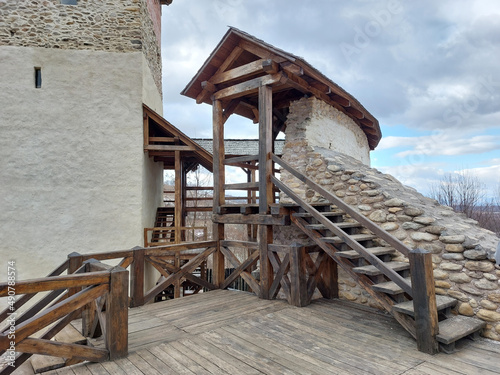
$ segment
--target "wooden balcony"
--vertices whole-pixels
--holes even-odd
[[[365,307],[335,300],[320,299],[303,308],[294,307],[281,300],[263,300],[249,293],[224,290],[217,290],[188,297],[129,309],[129,354],[127,358],[99,363],[85,363],[44,374],[282,374],[476,374],[497,374],[500,345],[491,341],[481,340],[469,344],[459,352],[451,356],[442,353],[432,356],[417,351],[412,337],[390,316]]]

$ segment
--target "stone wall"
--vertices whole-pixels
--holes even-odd
[[[71,49],[118,52],[136,52],[142,50],[145,55],[159,91],[161,94],[161,64],[160,47],[157,41],[153,22],[146,0],[79,0],[78,5],[62,5],[59,0],[0,0],[0,45],[62,49]],[[160,7],[156,0],[155,6]]]
[[[455,213],[451,208],[439,205],[436,201],[423,196],[413,189],[403,185],[392,176],[383,174],[344,154],[321,148],[313,148],[309,147],[300,159],[295,158],[296,151],[291,148],[285,149],[284,157],[298,169],[304,170],[307,176],[340,198],[411,248],[422,248],[431,252],[433,258],[436,293],[453,297],[459,301],[457,309],[458,313],[469,316],[474,316],[487,322],[484,336],[496,340],[500,340],[500,267],[496,266],[493,259],[497,244],[500,240],[494,233],[479,227],[476,221],[466,218],[463,214]],[[340,271],[340,296],[351,301],[377,306],[367,293],[345,274]],[[284,181],[310,202],[320,202],[322,198],[289,175],[282,174]],[[296,229],[295,233],[289,228],[276,235],[277,240],[287,243],[296,239],[304,243],[307,238]],[[401,256],[398,261],[408,261]]]

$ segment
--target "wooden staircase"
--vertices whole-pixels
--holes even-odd
[[[273,176],[272,181],[279,189],[290,197],[295,203],[281,205],[289,210],[291,221],[332,258],[354,280],[362,287],[416,339],[420,350],[432,353],[436,352],[438,342],[442,351],[449,353],[455,351],[455,342],[465,337],[476,338],[487,323],[474,318],[452,315],[451,310],[457,303],[456,299],[445,296],[434,296],[434,283],[430,254],[426,254],[429,263],[427,269],[416,268],[415,253],[404,244],[382,229],[338,198],[292,168],[274,155],[273,160],[316,192],[324,197],[326,203],[311,205],[300,198],[293,190]],[[430,318],[426,322],[415,318],[424,315],[423,309]],[[422,343],[422,336],[432,337],[427,344]],[[430,345],[427,349],[422,350],[421,345]],[[433,317],[437,310],[437,317]]]
[[[157,210],[154,228],[164,228],[173,227],[175,224],[175,207],[158,207]],[[175,231],[169,231],[153,230],[151,238],[150,243],[173,243],[175,240]]]
[[[350,218],[345,212],[334,207],[334,211],[329,211],[330,203],[323,206],[311,206],[311,213],[296,205],[288,205],[292,215],[292,222],[300,228],[318,245],[336,260],[338,264],[390,313],[413,335],[415,335],[414,306],[412,297],[403,288],[393,281],[381,270],[371,263],[357,251],[352,249],[348,242],[354,241],[369,254],[374,257],[392,272],[397,273],[410,289],[411,288],[410,265],[409,261],[393,261],[395,257],[401,258],[401,254],[393,247],[380,246],[380,238],[358,222]],[[477,336],[486,323],[477,319],[463,316],[456,316],[451,313],[451,309],[457,304],[457,300],[450,297],[437,295],[436,300],[439,322],[439,333],[436,338],[444,352],[453,352],[457,340],[467,336]],[[329,221],[330,225],[322,224],[317,216]],[[334,235],[340,231],[344,233],[340,235]]]

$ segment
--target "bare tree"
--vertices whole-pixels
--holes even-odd
[[[500,234],[500,183],[499,181],[498,191],[495,198],[487,199],[485,193],[485,187],[478,177],[465,169],[457,173],[449,173],[443,176],[440,182],[431,187],[430,196],[441,204],[451,207],[456,211],[463,213],[468,217],[477,221],[480,226]]]

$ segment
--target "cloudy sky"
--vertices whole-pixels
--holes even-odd
[[[484,181],[490,196],[500,183],[500,0],[425,0],[412,2],[399,0],[380,1],[296,0],[174,0],[172,5],[163,7],[162,55],[163,59],[164,117],[191,137],[211,137],[211,107],[179,95],[181,91],[195,74],[226,32],[228,26],[234,26],[286,51],[302,57],[354,96],[379,120],[383,135],[382,141],[371,155],[373,166],[424,192],[445,173],[469,169]],[[257,138],[257,128],[251,121],[233,116],[226,125],[226,138]]]

